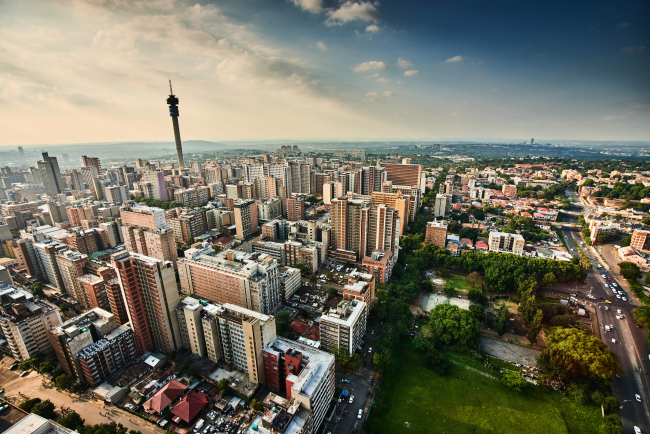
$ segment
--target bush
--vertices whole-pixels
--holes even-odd
[[[66,374],[62,374],[55,379],[55,384],[57,388],[58,389],[69,390],[72,386],[74,383],[74,378],[70,375]]]
[[[520,371],[511,370],[507,370],[503,375],[503,381],[509,388],[518,392],[525,386],[527,382],[521,375]]]
[[[485,295],[481,289],[474,289],[474,288],[469,290],[467,295],[469,300],[479,304],[483,305],[487,304],[488,299]]]
[[[562,315],[556,316],[551,319],[551,323],[555,326],[568,327],[575,327],[579,322],[579,317],[573,314]]]
[[[34,406],[40,403],[42,399],[38,398],[34,398],[26,401],[19,405],[19,408],[24,411],[28,413],[31,413]]]
[[[31,412],[38,415],[48,419],[54,419],[55,415],[54,411],[55,407],[53,403],[49,400],[40,402],[33,407]]]
[[[615,414],[619,409],[620,404],[616,398],[612,396],[605,397],[601,404],[603,406],[605,413],[610,414]]]
[[[485,319],[486,315],[482,306],[476,305],[471,305],[469,309],[469,310],[476,319],[480,322],[481,322]]]

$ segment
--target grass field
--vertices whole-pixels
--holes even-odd
[[[423,355],[414,350],[410,342],[404,341],[396,345],[393,352],[395,359],[379,385],[375,403],[370,412],[367,424],[373,434],[425,433],[536,434],[589,434],[598,432],[601,421],[599,407],[578,405],[556,392],[548,392],[530,384],[520,393],[510,390],[500,382],[487,376],[497,377],[497,373],[485,367],[481,362],[460,354],[448,352],[454,365],[449,375],[440,377],[425,367]]]
[[[444,278],[446,281],[445,287],[451,287],[459,291],[467,291],[472,287],[466,283],[464,275],[458,275],[452,274],[448,277]]]

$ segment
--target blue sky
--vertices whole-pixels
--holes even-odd
[[[215,2],[174,0],[116,0],[20,1],[0,0],[0,93],[2,145],[149,140],[169,140],[172,136],[165,101],[169,76],[181,101],[181,131],[184,139],[222,140],[245,139],[496,139],[549,141],[567,139],[602,140],[650,140],[650,3],[638,1],[600,2],[423,1],[229,0]]]

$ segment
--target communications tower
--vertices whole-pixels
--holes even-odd
[[[172,117],[173,126],[175,139],[177,156],[179,168],[180,170],[184,169],[184,163],[180,133],[178,120],[179,112],[178,106],[179,100],[173,93],[171,82],[169,79],[170,94],[167,99],[167,103],[169,107],[170,116]]]

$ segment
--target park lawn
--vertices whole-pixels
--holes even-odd
[[[448,277],[444,278],[446,281],[445,287],[451,287],[459,291],[469,291],[473,286],[468,285],[464,278],[467,276],[461,275],[452,274]]]
[[[453,364],[451,372],[442,378],[425,367],[423,354],[417,352],[408,340],[396,344],[393,350],[394,358],[388,371],[384,376],[378,388],[376,401],[372,408],[366,425],[372,434],[426,433],[533,434],[587,434],[598,432],[601,419],[599,407],[578,405],[556,392],[548,392],[532,385],[528,386],[520,393],[512,391],[500,382],[485,375],[498,377],[497,373],[486,367],[480,362],[464,355],[448,352]]]

